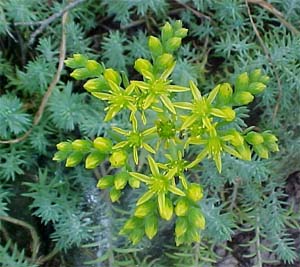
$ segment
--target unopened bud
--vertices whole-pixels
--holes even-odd
[[[176,221],[175,230],[176,237],[179,237],[185,234],[187,230],[188,226],[187,219],[184,217],[178,217]]]
[[[153,68],[152,64],[148,60],[141,58],[140,58],[136,60],[134,66],[135,70],[137,70],[140,74],[142,71],[143,70],[149,71],[151,72]]]
[[[245,138],[247,142],[253,145],[263,144],[262,143],[264,142],[264,138],[263,138],[262,134],[255,132],[252,131],[248,133]]]
[[[80,69],[76,69],[69,75],[72,77],[77,80],[82,80],[86,79],[90,77],[90,72],[85,68],[78,68]]]
[[[106,81],[103,77],[99,77],[101,78],[96,78],[88,80],[83,86],[88,92],[98,92],[102,91],[107,88],[108,88],[108,85]]]
[[[247,89],[249,85],[249,78],[247,73],[245,72],[241,74],[237,77],[237,78],[235,82],[235,90],[238,91],[243,91],[247,90]]]
[[[166,49],[168,52],[172,52],[178,49],[181,45],[181,41],[182,39],[178,37],[173,37],[167,41],[166,45]]]
[[[61,142],[56,145],[56,146],[59,151],[66,151],[64,152],[72,151],[72,144],[69,142]]]
[[[192,201],[196,202],[202,199],[203,197],[203,192],[202,188],[199,184],[193,183],[191,183],[188,187],[187,193],[188,199],[189,197]]]
[[[92,151],[87,157],[85,163],[85,168],[88,169],[93,169],[97,167],[105,158],[105,155],[102,153],[98,151]]]
[[[115,167],[121,167],[125,165],[127,160],[127,154],[126,152],[122,150],[117,150],[119,151],[114,151],[110,157],[109,160],[112,166]]]
[[[102,189],[106,189],[113,186],[114,182],[114,176],[110,175],[106,175],[106,176],[101,177],[98,182],[97,184],[97,188]]]
[[[249,92],[244,91],[242,92],[237,92],[234,97],[234,100],[235,104],[240,105],[246,105],[253,101],[254,100],[254,96]]]
[[[161,69],[164,69],[169,67],[173,64],[174,60],[172,55],[167,53],[164,53],[164,54],[158,57],[156,62],[158,67]]]
[[[157,217],[153,215],[148,218],[145,219],[145,232],[147,236],[150,240],[157,234],[158,228],[158,221]]]
[[[112,143],[110,139],[103,137],[97,137],[93,142],[94,147],[98,150],[103,153],[107,153],[111,152],[112,148]]]
[[[110,191],[110,197],[112,202],[114,202],[118,201],[121,195],[121,191],[117,189],[114,187],[112,187]]]
[[[149,38],[148,45],[151,52],[154,56],[158,56],[162,54],[163,53],[163,49],[162,45],[160,41],[157,37],[151,36]]]
[[[92,145],[90,141],[86,140],[77,139],[72,142],[72,149],[78,151],[84,152],[88,152],[91,149]]]
[[[175,214],[178,216],[185,216],[189,208],[189,204],[186,198],[180,198],[176,205],[175,210]]]
[[[68,167],[73,167],[77,165],[82,161],[83,155],[80,151],[75,151],[73,152],[69,155],[67,159],[66,164],[65,166]]]
[[[165,200],[165,204],[164,206],[160,206],[159,204],[159,211],[161,218],[165,219],[166,220],[170,220],[172,218],[173,212],[173,204],[170,199],[166,198]]]
[[[188,216],[189,220],[189,222],[193,225],[194,225],[198,228],[202,229],[202,231],[205,227],[205,219],[199,208],[192,208],[189,212]]]
[[[253,146],[254,151],[256,152],[259,157],[266,159],[268,159],[269,155],[269,152],[267,147],[262,144],[258,144],[258,145]]]
[[[75,54],[74,53],[73,58],[69,58],[64,61],[65,65],[71,68],[79,68],[84,67],[87,61],[87,58],[84,56],[80,54]]]
[[[250,84],[248,90],[251,93],[255,95],[256,94],[260,93],[264,91],[266,87],[266,85],[260,82],[254,82]]]
[[[128,179],[129,174],[127,172],[123,171],[121,172],[120,172],[115,175],[114,184],[116,189],[120,190],[124,189],[125,185],[126,186]]]
[[[254,70],[250,73],[249,78],[251,83],[254,82],[258,82],[262,75],[261,70],[262,69],[256,69]]]
[[[164,26],[162,28],[162,38],[163,42],[165,42],[172,37],[173,37],[173,31],[172,27],[169,22],[166,22]]]
[[[110,68],[105,70],[103,76],[104,74],[104,78],[108,81],[111,81],[118,85],[120,85],[122,80],[120,74],[116,71]]]
[[[128,182],[131,187],[135,189],[135,188],[139,188],[140,186],[140,181],[133,177],[130,177]]]
[[[189,29],[183,28],[180,29],[175,31],[174,35],[175,37],[184,38],[187,36],[188,30]]]
[[[94,60],[88,60],[86,63],[85,67],[92,73],[96,76],[101,75],[103,71],[103,67],[98,62]]]
[[[153,203],[150,201],[148,201],[136,207],[136,209],[134,215],[139,218],[143,218],[147,216],[152,210],[153,212]]]

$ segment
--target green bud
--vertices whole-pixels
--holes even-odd
[[[129,234],[129,238],[133,244],[134,245],[140,242],[144,235],[144,231],[140,229],[135,229]]]
[[[244,142],[244,144],[236,147],[237,150],[241,157],[241,159],[248,161],[252,160],[251,159],[251,151],[247,143]]]
[[[127,154],[126,152],[122,150],[117,150],[119,151],[114,151],[110,157],[109,160],[112,166],[115,167],[121,167],[125,165],[127,160]]]
[[[196,227],[193,227],[189,228],[189,229],[186,235],[186,237],[187,241],[191,243],[194,242],[200,242],[200,235],[199,231]]]
[[[178,30],[182,28],[182,21],[180,20],[176,20],[174,24],[173,25],[174,30]]]
[[[89,71],[95,75],[101,75],[103,71],[103,67],[99,63],[94,60],[89,60],[87,61],[85,66],[88,70]]]
[[[244,139],[242,135],[237,131],[235,130],[231,130],[230,132],[229,130],[229,135],[233,136],[232,137],[230,140],[231,144],[236,147],[240,146],[244,144]]]
[[[264,138],[263,138],[262,134],[255,132],[252,131],[248,133],[245,138],[247,142],[253,145],[263,144],[262,143],[264,142]]]
[[[249,83],[249,78],[247,73],[245,72],[241,74],[237,77],[237,78],[235,82],[235,90],[238,91],[246,91],[248,89]]]
[[[77,80],[83,80],[88,78],[92,76],[91,75],[89,71],[85,68],[77,68],[79,69],[75,69],[70,75],[72,77]]]
[[[153,68],[152,64],[147,60],[142,58],[138,58],[135,62],[134,66],[135,70],[136,70],[140,73],[142,73],[142,70],[144,70],[152,72]]]
[[[106,176],[101,177],[98,182],[97,184],[97,188],[102,189],[106,189],[113,186],[114,182],[114,176],[110,175],[106,175]]]
[[[278,140],[276,136],[268,132],[263,132],[262,135],[264,139],[264,145],[268,147],[267,148],[272,152],[276,152],[279,151],[279,148],[277,143],[276,143]]]
[[[117,189],[114,187],[112,187],[110,191],[110,197],[112,202],[114,202],[118,201],[121,195],[121,191]]]
[[[87,157],[85,163],[85,168],[88,169],[93,169],[97,167],[105,158],[105,155],[102,153],[98,151],[92,151]]]
[[[99,77],[101,78],[96,78],[88,80],[83,86],[88,92],[98,92],[103,91],[103,90],[108,88],[108,85],[106,81],[103,77]]]
[[[253,101],[254,100],[254,96],[249,92],[245,92],[246,91],[242,92],[237,92],[234,96],[234,100],[235,104],[240,105],[246,105]]]
[[[259,80],[259,82],[264,83],[262,84],[267,84],[269,81],[269,77],[267,75],[263,75]]]
[[[203,197],[203,192],[202,188],[199,184],[193,183],[191,183],[188,187],[187,194],[188,198],[195,202],[200,201]]]
[[[129,219],[128,219],[123,227],[123,228],[125,231],[130,230],[132,230],[138,228],[138,227],[140,224],[140,219],[136,218],[137,217],[133,217]]]
[[[111,81],[118,85],[120,85],[122,80],[120,74],[116,71],[110,68],[109,69],[105,69],[104,72],[104,77],[107,81]]]
[[[158,228],[158,221],[157,217],[152,215],[152,216],[146,218],[145,221],[145,232],[147,236],[150,240],[157,234]]]
[[[260,82],[254,82],[250,84],[248,90],[251,93],[255,95],[256,94],[258,94],[264,91],[266,87],[266,85]]]
[[[162,28],[161,33],[162,37],[162,41],[165,42],[172,37],[173,37],[173,31],[172,27],[169,22],[166,22],[164,26]]]
[[[178,237],[183,236],[186,232],[188,228],[188,225],[186,217],[178,217],[176,221],[175,230],[176,237]]]
[[[110,139],[102,137],[97,137],[93,142],[93,144],[95,148],[103,153],[107,153],[111,152],[112,148],[112,143]]]
[[[205,227],[205,219],[199,208],[191,208],[188,214],[188,218],[190,223],[203,230]]]
[[[165,53],[163,54],[157,58],[156,64],[159,69],[165,69],[169,67],[173,64],[174,60],[173,56],[171,54]]]
[[[170,199],[166,198],[165,200],[165,204],[164,207],[160,207],[159,205],[159,211],[161,218],[165,219],[166,220],[170,220],[172,218],[173,212],[173,204]]]
[[[173,37],[167,41],[166,45],[166,49],[168,52],[172,52],[178,49],[181,45],[181,41],[182,39],[178,37]]]
[[[269,152],[267,147],[262,144],[258,144],[258,145],[253,146],[254,151],[256,152],[259,157],[266,159],[268,159],[269,155]]]
[[[162,54],[163,53],[163,49],[162,45],[160,41],[157,37],[151,36],[149,38],[148,45],[151,52],[154,56],[158,56]]]
[[[64,161],[68,156],[70,152],[68,151],[59,151],[54,154],[53,160],[58,161]]]
[[[153,208],[153,203],[152,201],[148,201],[136,207],[136,209],[134,215],[135,216],[139,218],[143,218],[147,216],[151,211],[152,213],[154,206]]]
[[[228,104],[231,100],[232,95],[233,91],[233,90],[230,84],[228,83],[224,83],[220,85],[219,90],[217,97],[218,102],[221,102],[223,104]]]
[[[75,151],[73,152],[69,155],[67,159],[66,164],[65,166],[68,167],[73,167],[79,164],[82,160],[83,156],[82,152],[79,151]]]
[[[86,140],[77,139],[72,142],[72,149],[78,151],[85,152],[89,152],[92,146],[90,141]]]
[[[175,37],[184,38],[187,36],[188,30],[189,29],[183,28],[180,29],[175,31],[174,35]]]
[[[125,171],[121,171],[123,172],[120,172],[115,175],[114,184],[115,188],[119,190],[125,189],[124,188],[126,185],[128,180],[129,174]]]
[[[189,204],[186,198],[180,198],[176,205],[175,210],[175,214],[178,216],[185,216],[189,208]]]
[[[79,68],[84,67],[87,61],[87,58],[84,56],[80,54],[75,54],[74,53],[73,58],[69,58],[64,61],[65,65],[69,67],[74,69],[75,68]]]
[[[252,71],[249,76],[250,82],[258,82],[262,75],[261,70],[262,69],[256,69]]]
[[[135,189],[135,188],[139,188],[140,186],[140,181],[133,177],[130,177],[128,182],[131,187]]]
[[[61,142],[56,145],[56,146],[59,151],[69,152],[72,151],[72,144],[69,142]]]

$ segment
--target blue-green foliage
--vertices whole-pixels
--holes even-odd
[[[0,136],[3,140],[11,137],[14,135],[18,135],[25,132],[31,124],[30,115],[24,112],[22,103],[20,99],[14,95],[9,94],[0,96],[0,122],[1,120],[0,129]]]

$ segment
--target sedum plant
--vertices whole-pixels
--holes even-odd
[[[235,108],[247,105],[253,101],[255,96],[265,90],[269,78],[257,68],[250,73],[243,73],[237,77],[233,85],[226,83],[217,84],[209,93],[201,92],[194,82],[190,81],[188,86],[180,86],[172,83],[171,76],[176,64],[175,55],[188,31],[182,27],[181,21],[177,21],[172,24],[167,23],[161,28],[161,37],[149,36],[148,47],[151,54],[151,61],[140,57],[134,62],[134,68],[141,76],[141,80],[129,80],[126,74],[105,66],[80,54],[75,54],[64,62],[73,70],[70,76],[77,80],[87,80],[83,86],[89,93],[105,103],[105,121],[111,128],[106,137],[100,136],[92,140],[86,138],[58,143],[54,161],[66,161],[66,167],[74,167],[84,160],[86,169],[95,169],[104,162],[109,162],[112,169],[111,173],[100,178],[96,187],[108,190],[112,202],[121,201],[122,192],[127,188],[140,189],[141,194],[137,200],[134,212],[119,233],[127,235],[135,245],[146,235],[151,240],[157,233],[160,221],[175,218],[175,240],[177,245],[200,241],[200,231],[205,228],[205,218],[199,205],[203,195],[203,189],[201,185],[188,178],[187,173],[200,166],[204,158],[212,158],[219,173],[222,171],[222,155],[227,154],[238,159],[249,161],[254,153],[263,158],[268,158],[270,152],[278,151],[277,138],[268,131],[260,132],[254,131],[252,126],[241,128]],[[130,127],[125,127],[114,122],[121,112],[128,117]]]

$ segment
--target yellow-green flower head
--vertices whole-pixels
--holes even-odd
[[[110,157],[109,160],[112,166],[117,168],[120,167],[124,166],[126,164],[128,155],[127,154],[124,150],[116,150],[118,151],[114,151]]]

